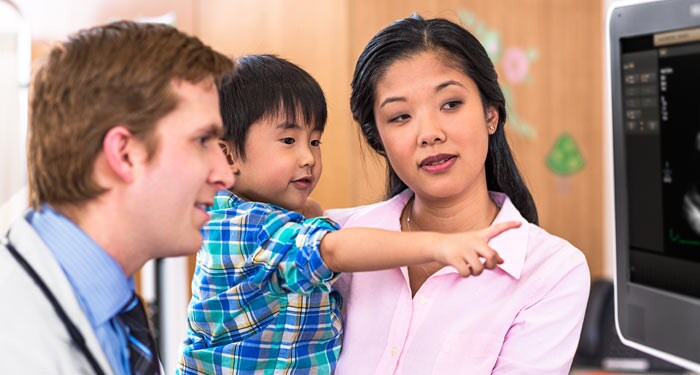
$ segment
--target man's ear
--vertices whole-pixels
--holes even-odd
[[[218,141],[220,147],[222,151],[226,157],[229,167],[234,174],[238,173],[238,163],[234,160],[236,160],[236,158],[233,151],[228,143],[222,140]]]
[[[129,183],[134,180],[134,170],[135,162],[146,158],[144,146],[138,143],[128,129],[123,126],[117,126],[110,129],[104,137],[102,148],[107,164],[115,175],[122,180]]]

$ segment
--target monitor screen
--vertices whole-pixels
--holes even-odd
[[[614,186],[614,202],[616,261],[616,316],[619,335],[626,344],[700,372],[700,294],[700,0],[670,0],[614,3],[608,13],[608,39],[610,70],[612,129],[612,175]]]

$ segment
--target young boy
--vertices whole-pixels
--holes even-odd
[[[324,217],[307,219],[300,213],[308,204],[308,198],[321,176],[320,140],[327,117],[325,98],[319,85],[310,75],[290,62],[267,54],[239,58],[235,70],[219,88],[221,109],[225,132],[221,143],[236,181],[229,191],[218,192],[211,210],[211,220],[204,228],[204,245],[198,256],[192,287],[193,295],[188,310],[188,337],[182,347],[179,373],[330,373],[334,370],[342,342],[341,295],[330,287],[341,272],[368,271],[436,261],[456,267],[463,276],[477,275],[485,268],[492,269],[503,260],[485,244],[489,238],[519,223],[506,223],[480,231],[455,234],[407,233],[361,228],[339,230],[338,225]],[[478,256],[486,258],[483,265]]]

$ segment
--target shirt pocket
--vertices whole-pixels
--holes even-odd
[[[500,353],[503,341],[501,337],[493,334],[477,333],[461,333],[448,336],[442,346],[435,363],[432,374],[467,374],[472,375],[490,374]]]

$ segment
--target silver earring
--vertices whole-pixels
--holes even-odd
[[[494,131],[495,130],[495,126],[493,125],[489,125],[488,128],[490,131]]]

